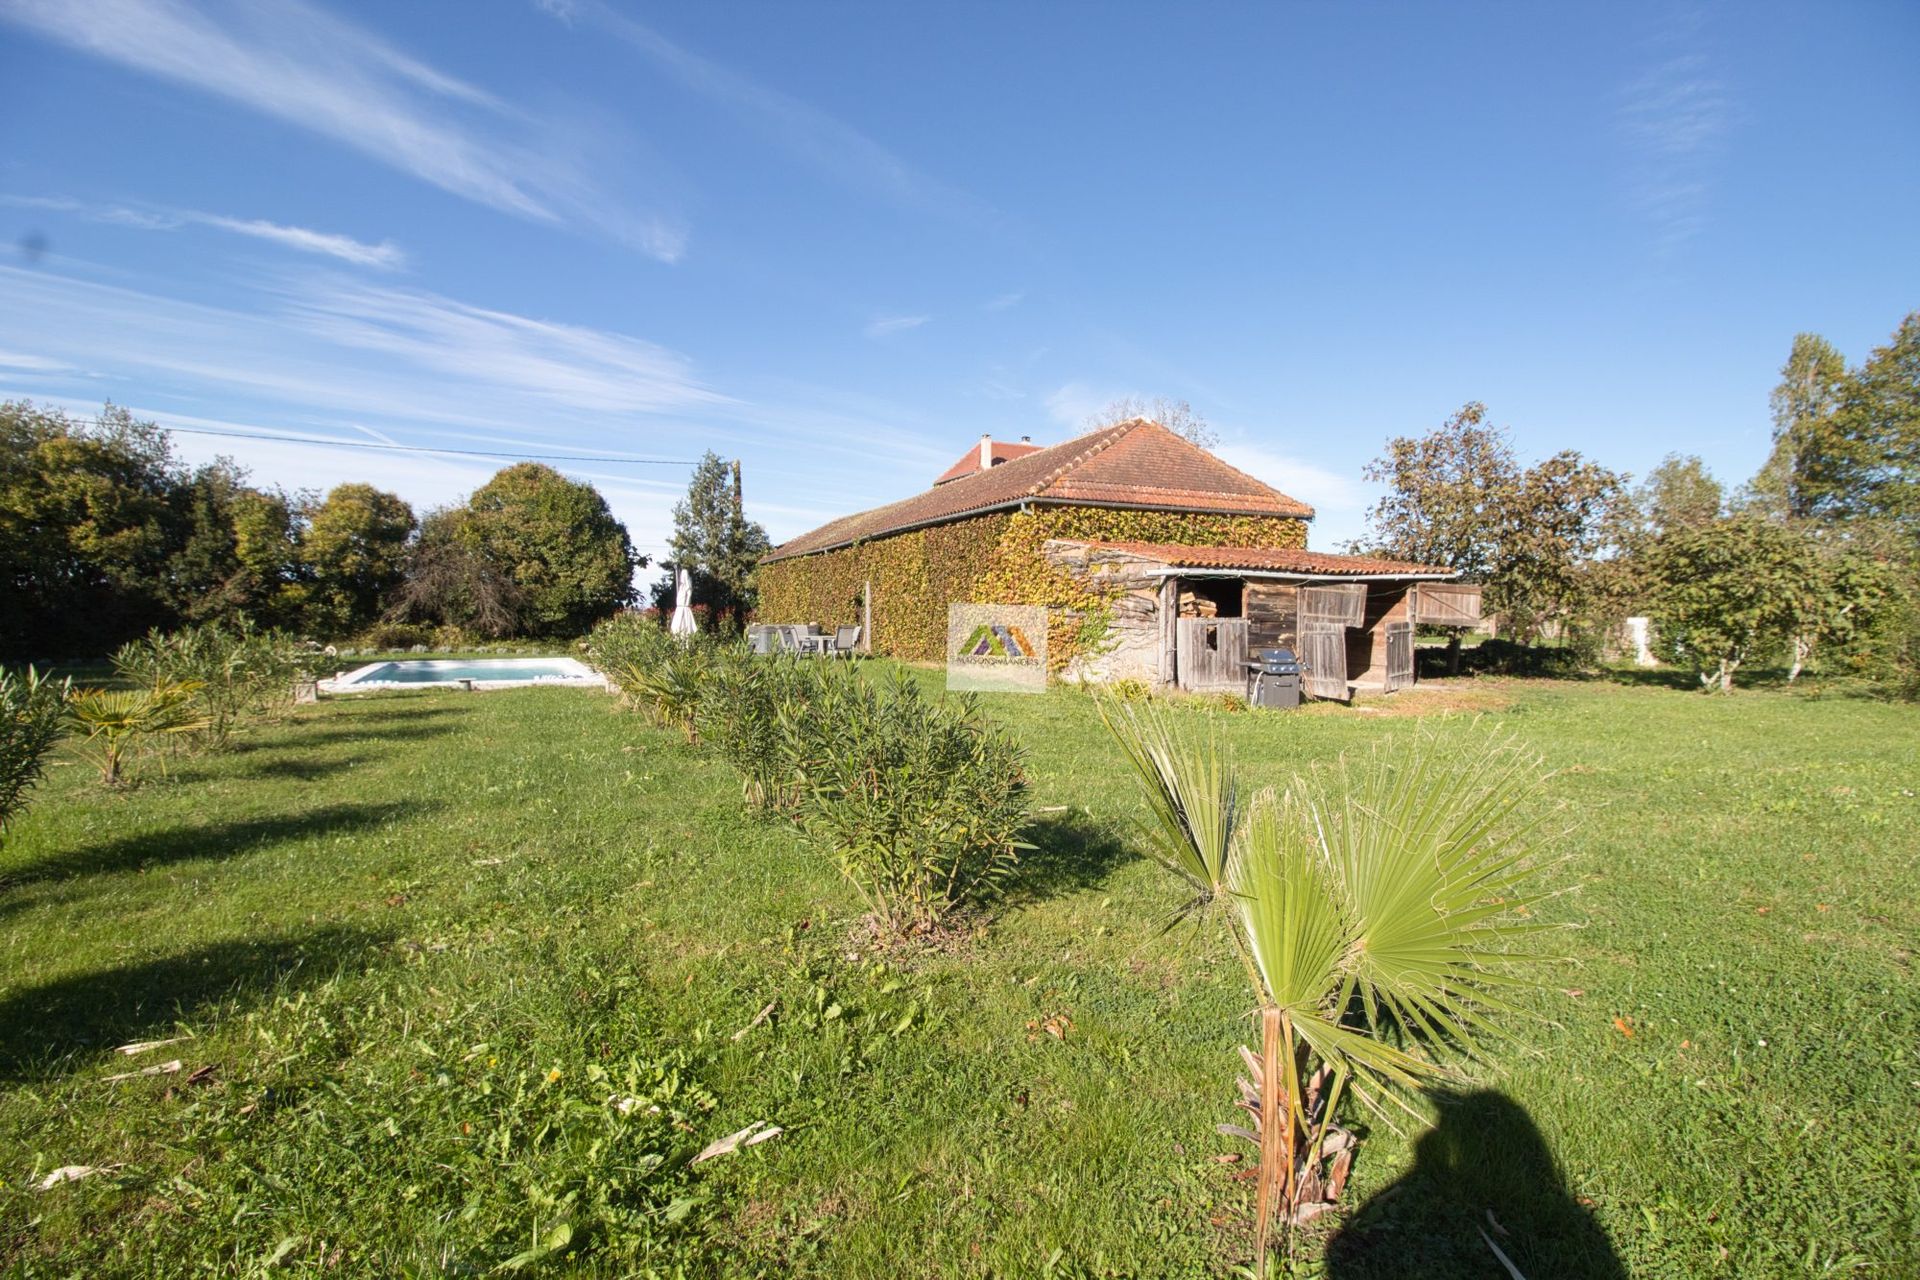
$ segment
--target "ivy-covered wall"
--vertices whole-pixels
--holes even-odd
[[[945,658],[947,606],[954,602],[1045,604],[1050,607],[1049,666],[1058,671],[1096,642],[1112,593],[1049,564],[1041,551],[1046,540],[1130,541],[1269,548],[1304,548],[1306,522],[1291,518],[1041,505],[1019,513],[996,513],[885,537],[838,550],[763,564],[759,571],[757,617],[767,622],[817,622],[828,626],[859,623],[862,583],[872,582],[873,651],[912,661],[937,661]]]

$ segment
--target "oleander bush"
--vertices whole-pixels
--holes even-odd
[[[881,931],[900,937],[939,927],[953,909],[982,903],[996,894],[1016,864],[1028,800],[1022,756],[1015,742],[967,697],[928,699],[904,676],[878,687],[850,665],[784,655],[754,656],[741,640],[697,636],[676,640],[650,621],[628,615],[600,624],[588,641],[592,662],[657,723],[684,731],[690,744],[703,741],[739,773],[746,803],[795,822],[809,845],[825,855],[860,892]]]
[[[0,669],[0,835],[13,817],[25,807],[27,794],[41,778],[47,757],[60,734],[68,688],[65,682],[56,683],[29,666],[21,675]]]
[[[150,689],[166,685],[191,684],[195,689],[194,701],[205,728],[195,731],[202,745],[215,751],[227,747],[239,726],[249,717],[278,715],[292,706],[300,680],[311,678],[311,660],[296,640],[282,632],[256,629],[246,623],[234,629],[208,623],[168,632],[155,631],[122,647],[112,659],[117,673],[131,684]]]
[[[903,674],[880,687],[856,674],[836,672],[823,678],[809,700],[780,706],[782,765],[798,786],[793,816],[802,833],[860,892],[880,929],[903,937],[933,930],[955,909],[996,897],[1017,865],[1028,801],[1022,750],[1008,731],[988,720],[970,695],[929,699]]]

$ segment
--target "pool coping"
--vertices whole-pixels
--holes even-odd
[[[320,693],[337,694],[408,690],[464,688],[480,691],[527,687],[595,688],[610,688],[605,676],[576,659],[562,656],[482,659],[382,659],[319,681],[317,687]],[[573,672],[563,676],[491,680],[460,678],[436,681],[387,681],[366,679],[369,674],[381,668],[403,662],[443,662],[470,665],[482,662],[526,662],[571,667]]]

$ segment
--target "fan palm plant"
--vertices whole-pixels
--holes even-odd
[[[1241,1086],[1255,1128],[1222,1127],[1257,1142],[1256,1269],[1264,1266],[1276,1210],[1290,1227],[1330,1208],[1344,1184],[1354,1140],[1334,1119],[1345,1095],[1380,1113],[1410,1090],[1454,1078],[1518,982],[1519,938],[1541,926],[1531,916],[1537,823],[1520,812],[1542,776],[1539,760],[1504,737],[1478,727],[1460,735],[1421,730],[1262,794],[1242,814],[1234,769],[1211,736],[1199,743],[1180,734],[1159,714],[1122,707],[1102,712],[1146,788],[1156,857],[1200,891],[1195,905],[1226,904],[1216,913],[1245,964],[1260,1007],[1260,1052],[1246,1054],[1254,1081]]]
[[[198,705],[199,682],[159,680],[147,687],[127,690],[84,689],[71,693],[67,707],[68,720],[84,735],[80,749],[100,769],[102,781],[111,786],[123,783],[130,756],[138,752],[148,739],[204,731],[208,726],[208,717]]]

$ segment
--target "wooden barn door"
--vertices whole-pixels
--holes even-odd
[[[1389,692],[1411,685],[1414,681],[1414,653],[1412,624],[1407,622],[1390,622],[1385,624],[1387,657],[1386,674],[1386,687]]]
[[[1177,623],[1177,670],[1179,687],[1192,691],[1242,690],[1246,687],[1247,623],[1245,619],[1180,618]]]
[[[1300,631],[1300,657],[1303,667],[1302,688],[1310,696],[1327,699],[1343,700],[1348,697],[1346,662],[1345,627],[1303,622]]]
[[[1349,697],[1346,630],[1364,623],[1366,596],[1364,583],[1307,585],[1301,588],[1299,622],[1300,656],[1304,666],[1302,688],[1308,695],[1319,698],[1344,700]]]

